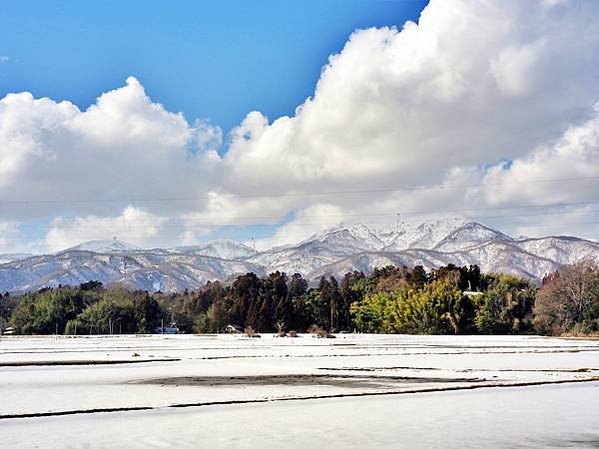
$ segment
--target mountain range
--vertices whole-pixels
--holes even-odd
[[[590,258],[599,260],[599,244],[585,239],[566,236],[551,236],[540,238],[515,238],[483,224],[456,218],[448,220],[429,221],[417,224],[408,223],[392,228],[376,228],[365,224],[336,226],[314,235],[296,245],[274,248],[264,251],[257,251],[243,243],[225,240],[216,241],[203,245],[145,249],[116,240],[90,241],[56,253],[43,255],[11,254],[0,255],[0,290],[19,293],[60,285],[75,285],[92,280],[133,289],[170,292],[201,287],[209,280],[229,281],[241,273],[253,272],[260,276],[278,270],[290,274],[298,272],[314,284],[322,276],[335,276],[339,278],[347,272],[355,270],[371,273],[374,268],[389,265],[405,266],[423,265],[427,270],[451,263],[460,266],[478,264],[483,272],[497,272],[513,274],[538,281],[561,266]]]

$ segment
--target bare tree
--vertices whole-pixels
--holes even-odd
[[[556,335],[571,331],[593,331],[598,324],[599,318],[599,269],[596,263],[590,260],[586,260],[576,264],[563,267],[545,279],[536,299],[535,310],[535,323],[538,329],[545,333]]]

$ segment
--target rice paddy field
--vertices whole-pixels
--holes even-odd
[[[63,337],[3,337],[0,341],[0,448],[175,448],[190,447],[345,448],[349,447],[424,448],[599,448],[599,340],[534,337],[365,335],[341,334],[332,340],[303,335],[293,339],[264,334],[259,339],[233,335],[171,335]]]

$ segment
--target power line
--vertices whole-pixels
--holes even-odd
[[[271,193],[253,194],[236,194],[224,193],[228,197],[233,198],[248,199],[298,197],[330,196],[343,195],[352,195],[378,193],[389,193],[406,191],[437,190],[457,190],[471,188],[482,188],[502,186],[536,184],[599,180],[599,176],[592,176],[588,177],[582,177],[542,179],[522,181],[453,185],[449,186],[441,185],[426,185],[376,189],[347,190],[333,191],[305,192]],[[202,196],[185,196],[142,198],[82,199],[57,199],[0,201],[0,205],[34,205],[102,203],[138,203],[192,201],[209,200],[215,196],[204,195]]]
[[[123,225],[129,225],[133,223],[150,226],[166,226],[160,221],[172,223],[177,222],[184,224],[199,222],[198,226],[202,227],[229,226],[248,226],[264,224],[281,224],[282,214],[276,215],[250,216],[239,218],[232,218],[222,215],[211,215],[203,217],[179,217],[157,216],[153,218],[123,221]],[[539,205],[522,204],[507,206],[493,206],[473,208],[453,209],[437,209],[414,211],[401,211],[401,217],[414,217],[430,215],[456,215],[460,213],[466,214],[479,211],[499,211],[504,210],[508,212],[512,209],[546,209],[593,205],[599,204],[599,201],[582,201],[578,202],[567,202]],[[320,220],[324,218],[386,217],[390,219],[397,217],[397,212],[366,212],[362,213],[344,213],[336,214],[304,215],[293,219],[295,223],[308,222],[312,219]],[[561,215],[564,211],[550,212],[544,210],[532,213],[507,213],[499,215],[485,215],[475,214],[466,216],[465,218],[480,219],[489,219],[522,217],[544,215]],[[81,221],[83,225],[96,225],[100,227],[108,224],[113,225],[109,220],[119,219],[117,217],[101,218],[93,219],[87,218],[74,217],[70,218],[61,218],[54,224],[76,224]],[[47,227],[53,223],[34,223],[22,221],[11,221],[13,224],[26,227]],[[250,221],[253,220],[278,220],[274,223],[256,222],[249,223],[240,221]],[[214,222],[214,220],[222,220],[222,222]]]
[[[192,231],[195,229],[233,228],[247,226],[258,226],[254,223],[199,224],[191,223],[184,221],[179,224],[168,223],[158,224],[154,222],[144,221],[137,221],[133,223],[127,223],[117,229],[131,230],[144,229],[151,225],[156,225],[158,231],[179,230]],[[317,227],[332,227],[340,224],[340,221],[328,221],[320,220],[298,222],[294,221],[287,223],[263,224],[259,224],[259,226],[276,226],[288,228]],[[564,212],[541,212],[543,213],[525,214],[512,214],[506,215],[463,217],[465,220],[482,221],[492,218],[521,218],[541,215],[545,216],[550,215],[562,215]],[[99,223],[92,223],[86,222],[82,229],[89,231],[114,231],[114,226],[102,225]],[[561,222],[560,226],[579,226],[596,224],[599,225],[599,221],[575,221]],[[538,224],[516,223],[514,224],[522,227],[539,228],[548,228],[555,227],[555,224]],[[41,224],[24,223],[19,227],[28,228],[38,228],[45,229],[53,225]],[[392,220],[371,219],[366,222],[369,224],[387,224],[391,228],[393,224]],[[419,224],[422,221],[408,221],[407,223]],[[7,241],[11,239],[5,237],[3,240]],[[443,217],[438,219],[443,222]]]

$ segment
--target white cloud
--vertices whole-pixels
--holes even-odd
[[[344,213],[339,206],[328,204],[315,204],[297,212],[291,221],[280,226],[272,237],[255,241],[257,250],[263,250],[292,243],[298,243],[307,237],[322,231],[340,222],[347,213]]]
[[[540,3],[515,1],[487,2],[459,1],[433,1],[423,12],[418,25],[408,22],[401,31],[386,28],[356,31],[341,53],[332,57],[324,70],[313,98],[307,100],[292,118],[282,117],[271,124],[258,112],[251,112],[235,133],[226,161],[236,175],[231,189],[260,184],[281,187],[281,174],[285,174],[285,186],[305,186],[306,181],[317,190],[324,185],[389,184],[399,178],[405,183],[432,182],[452,166],[496,162],[504,158],[518,157],[549,138],[558,136],[567,124],[583,119],[599,96],[597,59],[588,56],[599,47],[599,32],[592,32],[590,17],[599,18],[599,8],[586,1],[559,15],[550,14]],[[586,29],[585,39],[581,40],[580,29]]]
[[[543,204],[561,202],[589,201],[594,199],[599,185],[599,113],[597,115],[579,126],[570,127],[553,145],[543,145],[521,158],[514,160],[510,167],[494,166],[488,170],[482,182],[495,184],[493,189],[485,189],[485,195],[489,204],[502,204],[517,201],[533,204]],[[570,180],[565,186],[563,182],[530,182],[538,179],[544,180],[561,179]]]
[[[4,55],[0,55],[0,63],[6,63],[10,61],[10,58],[9,57]]]
[[[14,222],[6,222],[0,221],[0,254],[5,253],[18,252],[22,250],[20,239],[20,233],[18,228],[18,224]]]
[[[515,235],[523,235],[533,237],[540,237],[550,235],[574,235],[593,240],[599,240],[599,216],[597,207],[593,205],[588,205],[584,206],[573,206],[564,208],[548,213],[537,214],[532,221],[529,217],[524,217],[516,218],[513,223]]]
[[[119,216],[113,217],[106,217],[88,216],[71,219],[60,217],[54,219],[46,236],[45,240],[46,250],[55,251],[70,247],[89,240],[110,240],[115,237],[122,241],[128,242],[143,247],[150,247],[159,235],[167,221],[163,218],[159,217],[140,209],[130,206],[125,208]]]
[[[182,115],[169,112],[161,105],[150,101],[140,83],[131,76],[124,87],[105,93],[85,111],[81,111],[73,104],[65,101],[58,103],[46,98],[36,99],[29,93],[11,94],[0,100],[0,201],[29,201],[50,200],[43,208],[21,207],[19,213],[31,215],[75,211],[79,213],[116,213],[123,204],[110,208],[103,200],[123,200],[124,205],[132,199],[152,199],[198,195],[211,181],[211,169],[215,162],[210,144],[219,142],[220,130],[201,121],[191,127]],[[173,210],[173,205],[163,201],[148,204],[153,211]]]
[[[94,235],[92,223],[102,222],[102,232],[125,224],[125,205],[162,227],[149,234],[139,226],[119,233],[137,242],[198,241],[219,225],[281,224],[290,213],[294,218],[262,245],[299,240],[335,220],[393,222],[397,211],[415,217],[424,212],[461,212],[472,215],[504,215],[495,221],[517,230],[533,231],[533,218],[524,223],[516,210],[495,208],[579,201],[592,198],[599,185],[592,180],[554,183],[529,183],[538,180],[597,176],[598,120],[594,106],[599,99],[599,4],[595,2],[550,0],[522,1],[431,0],[417,23],[407,22],[403,27],[360,30],[354,32],[340,53],[332,56],[323,70],[313,96],[300,105],[293,116],[269,120],[260,112],[252,111],[232,133],[223,157],[216,151],[223,143],[222,130],[206,121],[191,122],[151,101],[137,79],[129,78],[124,86],[102,95],[85,112],[70,103],[34,98],[29,93],[11,94],[0,100],[0,201],[51,200],[37,205],[5,204],[6,219],[24,220],[61,216],[82,217],[69,221],[55,219],[46,241],[52,248]],[[411,185],[426,185],[432,188],[401,189]]]
[[[516,97],[524,97],[528,95],[535,86],[536,67],[539,61],[543,56],[543,52],[546,51],[544,38],[529,44],[516,47],[508,47],[501,51],[495,60],[491,63],[491,71],[496,80],[499,89],[506,94]]]

